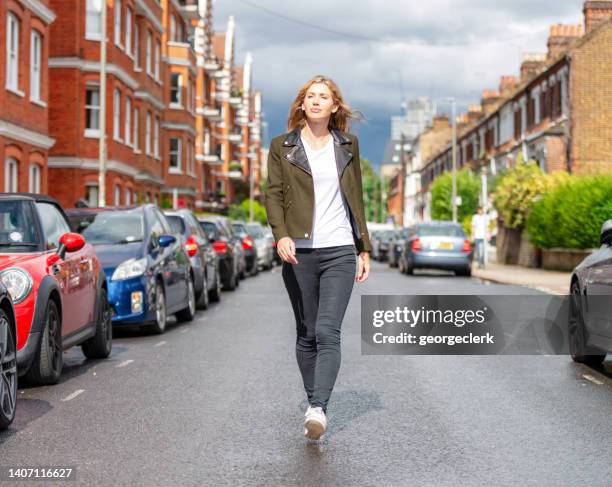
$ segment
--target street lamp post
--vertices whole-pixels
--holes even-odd
[[[450,98],[452,106],[452,197],[452,220],[455,224],[457,221],[457,178],[456,174],[457,152],[457,137],[456,114],[456,102],[454,98]]]
[[[105,207],[106,201],[106,188],[105,184],[106,170],[106,130],[105,126],[106,116],[106,63],[107,17],[107,7],[106,0],[101,0],[101,29],[100,52],[100,92],[99,127],[99,168],[98,191],[98,207]]]

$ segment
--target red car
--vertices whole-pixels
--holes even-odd
[[[71,232],[67,217],[58,202],[48,196],[4,193],[0,195],[0,278],[12,297],[17,323],[17,365],[19,376],[24,375],[27,382],[36,385],[57,383],[63,367],[63,350],[79,344],[87,358],[107,358],[112,349],[112,331],[110,311],[107,299],[105,276],[92,246],[86,243],[82,236]]]

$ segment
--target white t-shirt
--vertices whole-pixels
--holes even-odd
[[[301,238],[293,239],[297,248],[315,248],[354,244],[352,229],[349,219],[348,211],[343,202],[340,188],[335,155],[333,137],[330,136],[328,141],[324,147],[318,150],[312,150],[304,139],[302,140],[311,169],[313,180],[315,199],[313,214],[313,227],[311,239]]]
[[[488,226],[489,220],[487,215],[483,213],[484,214],[480,214],[476,213],[478,214],[473,215],[471,223],[474,235],[474,239],[486,239],[488,231]]]

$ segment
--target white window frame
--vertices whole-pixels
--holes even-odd
[[[170,106],[173,107],[182,108],[182,80],[183,76],[179,73],[171,73],[170,80],[170,91],[171,89],[170,98]],[[177,101],[172,101],[172,92],[174,91],[173,78],[175,75],[177,78],[177,84],[176,88],[177,94]]]
[[[169,166],[168,173],[182,173],[181,153],[182,151],[182,141],[180,137],[169,137]],[[173,153],[172,148],[172,141],[173,139],[178,141],[178,146],[176,152],[176,156],[177,166],[172,166],[172,157]]]
[[[154,137],[153,144],[154,148],[153,153],[154,151],[154,156],[156,159],[160,159],[160,124],[159,117],[155,117],[154,124]]]
[[[121,6],[122,8],[121,0],[115,0],[114,9],[114,40],[115,44],[121,48],[123,48],[122,44],[121,33]]]
[[[132,109],[132,103],[130,97],[126,96],[125,105],[124,133],[125,144],[129,146],[132,144],[131,119]]]
[[[19,162],[15,159],[10,157],[5,160],[4,189],[5,192],[18,192],[19,166]]]
[[[6,88],[18,94],[23,95],[19,90],[19,46],[20,24],[19,20],[14,14],[9,12],[7,16],[6,41]]]
[[[31,32],[30,47],[30,100],[32,101],[41,102],[41,74],[42,52],[42,35],[37,30],[33,29]]]
[[[146,117],[145,132],[145,154],[147,155],[151,155],[151,112],[147,111]]]
[[[40,194],[41,192],[41,185],[42,173],[41,166],[36,163],[31,163],[29,170],[29,193]]]
[[[86,0],[86,17],[85,40],[100,41],[101,39],[101,9],[103,0]]]
[[[155,46],[154,67],[154,74],[155,80],[159,82],[161,81],[160,76],[160,61],[161,45],[159,40],[156,40]]]
[[[132,47],[132,28],[133,14],[131,8],[127,7],[126,9],[125,26],[125,51],[127,55],[131,57],[133,56]]]
[[[114,206],[120,206],[121,193],[121,189],[119,185],[117,183],[114,187]]]
[[[100,87],[97,85],[89,84],[86,85],[85,104],[85,131],[84,136],[88,138],[95,138],[99,137],[99,124],[100,104]],[[98,105],[87,105],[87,90],[97,91],[98,95]],[[97,128],[86,127],[89,119],[87,111],[89,110],[94,110],[97,112],[97,116],[95,117],[96,123],[98,126]]]
[[[134,46],[133,50],[134,62],[134,67],[135,71],[141,71],[140,60],[140,30],[139,25],[135,22],[134,29]]]
[[[92,207],[98,207],[99,203],[99,187],[97,183],[89,182],[85,184],[85,196],[86,200],[90,205]],[[96,196],[92,198],[92,194]]]
[[[152,76],[152,44],[153,40],[152,38],[152,34],[150,30],[147,30],[146,53],[146,71],[149,76]]]
[[[132,203],[132,193],[130,188],[126,187],[124,192],[125,206],[130,206]]]
[[[121,93],[119,89],[115,87],[113,94],[113,136],[114,140],[122,142],[121,135],[120,118],[121,112]]]
[[[134,108],[133,132],[133,144],[134,152],[139,153],[140,153],[139,140],[139,108]]]

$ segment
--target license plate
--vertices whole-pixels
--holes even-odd
[[[438,249],[442,249],[449,250],[453,248],[453,246],[452,242],[438,242],[437,247]]]

